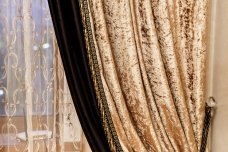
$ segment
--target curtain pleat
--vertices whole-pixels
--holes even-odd
[[[162,152],[197,152],[205,148],[205,142],[209,120],[205,115],[205,84],[207,44],[207,34],[208,0],[199,1],[195,0],[122,0],[115,1],[111,0],[102,0],[60,1],[48,0],[53,20],[62,59],[72,97],[84,132],[93,151],[108,151],[145,152],[149,151]]]
[[[79,2],[75,0],[69,0],[65,1],[59,0],[49,0],[49,5],[57,39],[64,68],[70,91],[81,125],[87,139],[91,147],[92,151],[97,152],[106,152],[110,151],[103,128],[101,121],[100,113],[99,113],[97,100],[92,80],[88,62],[87,53],[85,45],[85,41],[83,33],[83,29],[80,14]]]
[[[131,151],[144,152],[148,151],[163,152],[195,152],[200,151],[201,140],[205,113],[205,79],[207,44],[207,19],[208,15],[207,0],[198,1],[196,0],[140,0],[136,1],[132,0],[121,0],[117,1],[109,0],[83,0],[84,8],[81,14],[89,14],[85,21],[84,28],[92,31],[92,35],[89,35],[88,42],[96,51],[93,55],[97,57],[100,76],[111,115],[120,143],[124,151]]]

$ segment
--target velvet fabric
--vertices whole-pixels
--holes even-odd
[[[97,105],[97,100],[91,77],[91,73],[88,65],[88,61],[85,44],[85,41],[83,33],[83,29],[81,21],[79,3],[77,0],[65,0],[67,1],[59,0],[48,0],[54,26],[55,32],[57,39],[63,64],[72,98],[80,121],[82,128],[91,148],[95,152],[106,152],[110,151],[105,135],[101,121],[99,111]]]
[[[101,82],[98,86],[102,85],[104,89],[104,93],[106,98],[117,135],[122,147],[123,151],[128,152],[199,152],[201,147],[205,113],[206,88],[205,83],[206,74],[207,38],[208,0],[189,0],[185,1],[181,0],[120,0],[116,1],[110,0],[82,0],[82,12],[87,49],[91,52],[91,57],[95,59],[90,65],[96,74],[92,75],[94,79],[99,78]]]

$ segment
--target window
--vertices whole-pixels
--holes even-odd
[[[81,151],[83,134],[71,99],[58,50],[51,18],[49,11],[48,5],[46,0],[34,0],[30,1],[24,0],[2,0],[0,3],[0,151],[22,151],[28,149],[33,150],[38,149],[44,151],[51,149],[57,151],[64,151],[68,150]]]

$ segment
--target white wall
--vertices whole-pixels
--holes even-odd
[[[216,11],[214,11],[215,15],[212,19],[214,24],[211,35],[212,51],[214,51],[213,60],[212,79],[212,89],[211,91],[217,102],[217,107],[216,109],[212,126],[212,145],[211,143],[212,148],[212,152],[228,152],[228,0],[212,0],[212,7],[216,7]]]

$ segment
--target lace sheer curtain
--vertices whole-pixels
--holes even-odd
[[[32,152],[39,151],[90,151],[90,150],[81,128],[72,102],[58,50],[51,18],[50,15],[48,5],[46,0],[1,0],[0,3],[0,151],[6,151],[10,152],[17,151],[28,151]]]

